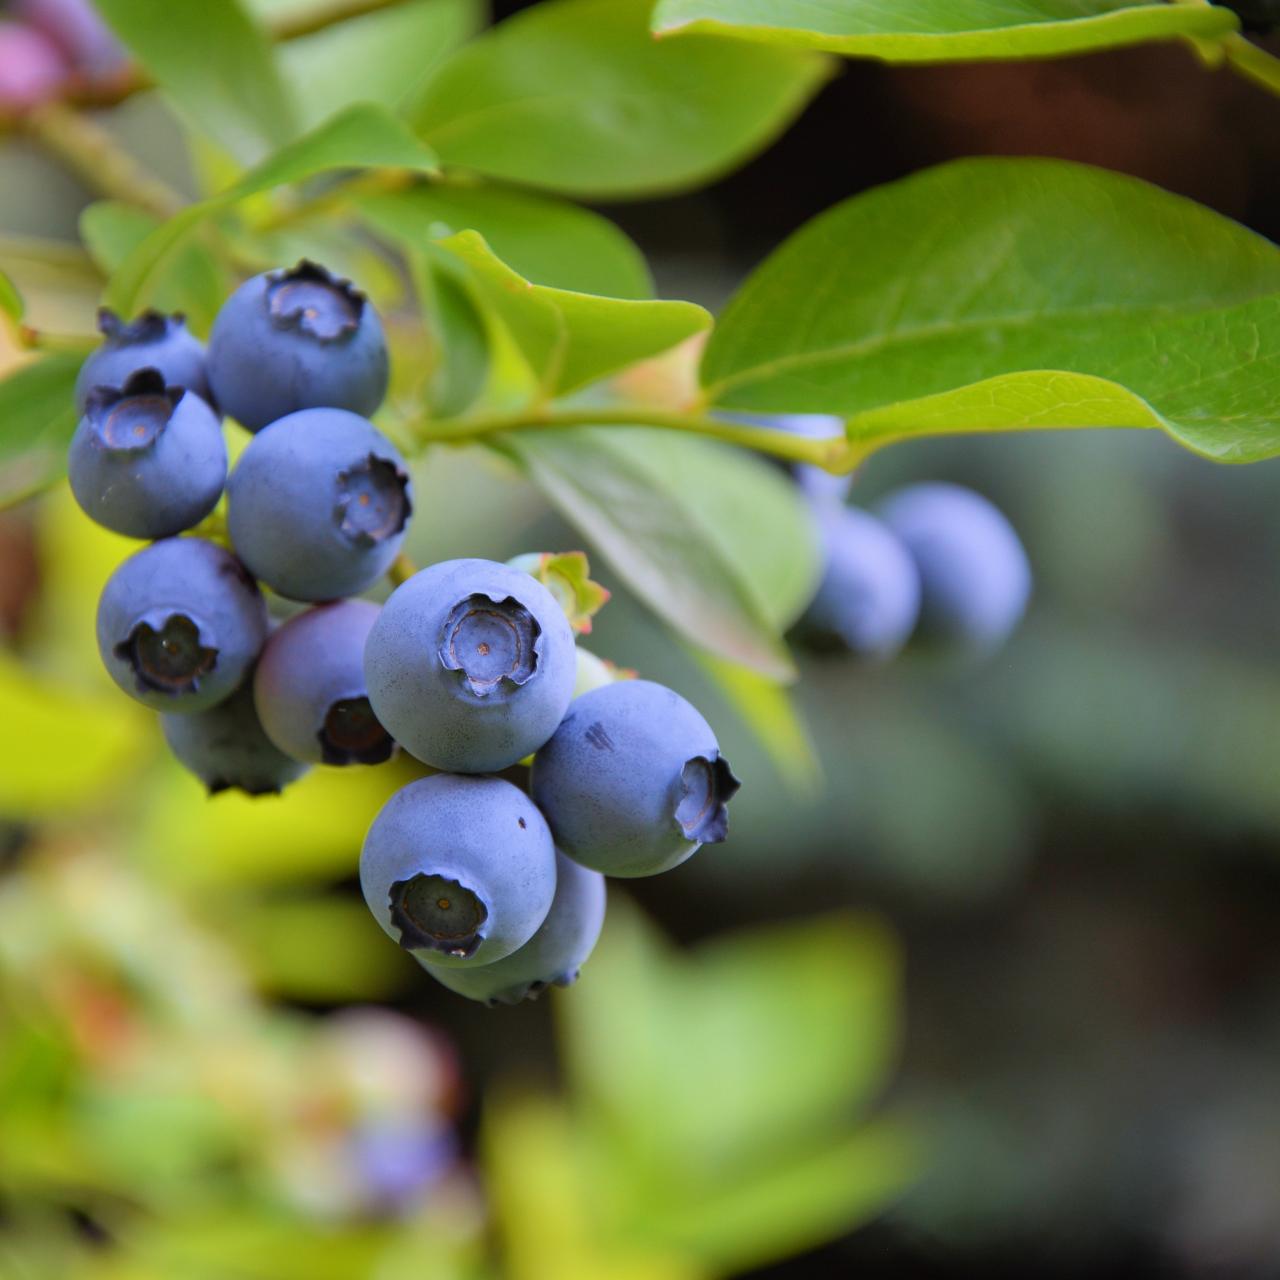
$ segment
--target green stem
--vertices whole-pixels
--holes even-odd
[[[1234,71],[1275,95],[1280,96],[1280,60],[1236,32],[1225,37],[1222,42],[1227,61]]]
[[[751,426],[699,415],[641,407],[606,405],[592,408],[559,408],[531,409],[519,414],[426,422],[416,434],[422,444],[462,444],[520,431],[588,426],[629,426],[663,428],[704,436],[771,455],[790,462],[810,464],[834,472],[848,471],[857,460],[844,440],[809,439],[778,429]]]

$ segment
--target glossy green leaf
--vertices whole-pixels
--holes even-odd
[[[8,275],[0,270],[0,311],[16,323],[22,320],[24,312],[24,305],[21,295]]]
[[[198,3],[174,3],[170,0],[96,0],[99,11],[123,42],[150,73],[192,126],[207,133],[238,158],[249,163],[288,141],[296,131],[294,106],[281,78],[265,34],[237,0],[202,0]]]
[[[478,233],[466,231],[442,241],[442,246],[466,264],[488,301],[514,338],[539,385],[549,395],[562,395],[671,348],[712,324],[708,312],[691,303],[607,298],[532,284],[498,258]]]
[[[837,5],[814,0],[659,0],[652,17],[652,28],[659,36],[694,33],[730,36],[758,42],[896,62],[1006,59],[1056,55],[1181,36],[1211,38],[1237,29],[1237,19],[1228,9],[1135,0],[890,0],[845,0]]]
[[[628,237],[610,221],[577,205],[500,186],[469,186],[430,184],[395,193],[369,196],[359,201],[360,210],[381,234],[412,247],[470,229],[482,235],[498,257],[527,279],[541,285],[619,298],[640,299],[652,297],[652,283],[642,253]]]
[[[108,301],[117,312],[131,314],[139,308],[159,268],[199,222],[253,195],[335,170],[386,167],[432,172],[436,165],[436,157],[409,132],[406,126],[383,107],[364,103],[343,111],[306,136],[281,149],[225,191],[189,207],[155,229],[123,262],[109,284]]]
[[[1216,459],[1244,461],[1280,452],[1280,425],[1273,410],[1280,385],[1280,249],[1207,209],[1128,177],[1059,161],[983,159],[946,165],[842,203],[801,229],[750,278],[728,308],[707,349],[702,374],[709,398],[722,405],[760,411],[833,412],[847,416],[852,441],[871,447],[905,435],[1028,427],[1160,425],[1181,442]]]
[[[432,77],[456,49],[485,25],[483,0],[408,0],[328,27],[280,46],[277,53],[283,74],[297,104],[304,128],[314,127],[337,110],[357,102],[375,102],[398,111],[412,110],[422,97]]]
[[[220,265],[204,246],[188,239],[173,256],[152,294],[151,303],[161,311],[184,313],[191,329],[202,336],[207,333],[228,291],[225,275]],[[86,207],[80,215],[80,236],[97,264],[109,277],[160,224],[160,219],[134,206],[114,201],[100,201]]]
[[[490,344],[491,332],[488,311],[465,267],[444,251],[431,252],[434,246],[409,251],[409,262],[422,310],[431,367],[427,377],[427,402],[433,416],[446,417],[459,415],[479,398],[491,371]]]
[[[636,596],[695,645],[776,679],[790,679],[794,671],[781,639],[785,614],[810,589],[818,571],[818,554],[807,512],[793,487],[764,462],[725,446],[650,429],[595,428],[520,433],[503,442],[565,518],[576,526]]]
[[[82,359],[79,355],[51,355],[21,366],[0,383],[0,472],[0,508],[10,505],[55,482],[65,474],[66,450],[77,423],[74,395],[75,379]]]
[[[830,73],[827,62],[814,54],[704,38],[656,43],[647,27],[649,0],[548,0],[510,19],[460,51],[437,76],[413,120],[448,163],[520,183],[583,196],[617,198],[690,188],[730,169],[767,145],[787,126]]]

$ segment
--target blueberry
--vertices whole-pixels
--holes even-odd
[[[262,648],[267,628],[266,609],[259,590],[233,555],[209,541],[187,537],[162,540],[142,549],[121,564],[106,583],[97,611],[97,637],[100,653],[110,675],[124,691],[154,709],[170,712],[199,712],[218,704],[239,687]]]
[[[0,109],[21,110],[35,106],[59,96],[66,86],[71,70],[59,49],[45,34],[23,23],[0,20]]]
[[[333,765],[381,763],[391,757],[395,743],[373,714],[364,684],[363,657],[366,638],[380,610],[377,605],[355,598],[315,607],[291,618],[269,638],[254,676],[254,696],[264,731],[276,746],[294,759]]]
[[[551,835],[540,812],[519,788],[501,779],[440,774],[411,783],[392,796],[375,819],[365,839],[360,862],[361,884],[367,904],[388,934],[405,949],[440,966],[476,966],[499,960],[526,944],[546,918],[555,893],[556,865]]]
[[[813,648],[846,650],[869,659],[885,659],[898,652],[911,636],[920,611],[920,579],[914,561],[899,538],[880,520],[856,508],[825,502],[814,507],[826,566],[821,584],[797,630]]]
[[[146,368],[157,369],[166,385],[192,391],[208,404],[213,403],[206,377],[204,346],[187,330],[183,316],[147,311],[128,324],[105,308],[98,311],[98,327],[103,336],[102,345],[86,359],[77,376],[75,391],[77,407],[84,413],[94,387],[122,388],[132,375]]]
[[[194,526],[215,508],[226,480],[227,456],[219,419],[196,393],[166,386],[160,374],[150,367],[130,376],[123,388],[97,387],[89,396],[85,414],[70,444],[68,466],[71,489],[82,509],[99,524],[125,536],[154,539],[171,536]]]
[[[464,559],[439,563],[416,574],[391,594],[369,636],[364,659],[369,695],[376,714],[400,745],[427,764],[454,772],[495,772],[509,767],[542,745],[553,734],[573,694],[576,662],[573,634],[562,609],[546,588],[525,573],[490,560]]]
[[[388,357],[382,328],[375,310],[349,282],[334,277],[322,267],[304,260],[292,269],[265,273],[248,280],[233,293],[217,315],[210,338],[208,364],[210,380],[222,409],[252,432],[299,410],[324,407],[345,409],[366,416],[376,411],[385,396],[388,380]]]
[[[286,756],[267,738],[256,714],[251,686],[247,684],[220,704],[195,714],[170,714],[160,717],[164,735],[175,757],[207,786],[211,795],[235,788],[250,795],[276,794],[307,771],[308,766]]]
[[[99,16],[90,0],[17,0],[14,10],[58,45],[67,55],[77,72],[93,83],[122,74],[127,66],[128,57],[123,47]]]
[[[606,895],[604,877],[556,852],[556,892],[546,919],[526,944],[503,959],[480,967],[446,968],[419,956],[420,962],[433,977],[455,993],[490,1005],[513,1004],[535,997],[549,985],[571,986],[595,945],[603,925]]]
[[[1031,569],[1018,536],[1002,513],[978,493],[951,483],[929,483],[905,487],[888,496],[878,507],[878,514],[906,546],[917,565],[921,581],[920,639],[975,653],[990,653],[1007,639],[1025,611],[1031,588]]]
[[[328,600],[362,592],[384,574],[399,551],[412,510],[412,489],[400,453],[364,418],[342,409],[307,409],[278,420],[251,441],[232,472],[228,486],[228,529],[236,551],[255,575],[280,594],[298,600]]]
[[[375,1213],[402,1213],[412,1211],[458,1162],[458,1143],[453,1131],[441,1119],[409,1116],[393,1113],[361,1122],[348,1137],[348,1155],[367,1209]]]
[[[681,696],[662,686],[645,680],[623,680],[575,698],[557,732],[535,756],[531,778],[532,795],[548,821],[558,846],[578,863],[609,875],[631,877],[655,874],[681,864],[703,844],[722,841],[727,833],[727,803],[740,785],[720,753],[715,736],[703,717]]]

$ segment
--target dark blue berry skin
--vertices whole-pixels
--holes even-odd
[[[390,595],[366,645],[365,670],[370,699],[379,719],[406,750],[433,767],[459,773],[496,772],[509,767],[540,747],[556,729],[573,695],[576,667],[574,636],[563,611],[549,591],[526,573],[489,560],[465,559],[439,563],[416,574]]]
[[[606,898],[605,878],[556,852],[557,881],[554,900],[543,924],[525,945],[505,958],[480,967],[445,968],[423,957],[417,957],[425,970],[440,983],[457,994],[492,1006],[500,1004],[513,1005],[538,996],[548,985],[571,986],[597,942],[604,921]]]
[[[105,307],[98,312],[98,326],[103,336],[103,344],[87,358],[77,377],[75,392],[77,406],[83,414],[90,394],[96,387],[122,388],[132,375],[146,368],[158,369],[166,386],[183,388],[196,394],[208,404],[214,403],[206,376],[204,345],[188,331],[182,316],[147,311],[128,324]]]
[[[611,876],[636,877],[661,873],[682,863],[704,843],[722,842],[727,832],[726,804],[740,786],[719,751],[715,736],[704,718],[682,697],[666,687],[644,680],[625,680],[589,692],[575,699],[556,733],[534,758],[530,791],[551,828],[558,848],[583,865]]]
[[[251,687],[247,684],[215,707],[195,714],[170,714],[160,717],[164,736],[174,756],[206,785],[211,795],[232,788],[253,796],[281,793],[283,788],[306,773],[308,766],[293,760],[276,748],[264,733],[255,710]]]
[[[392,796],[377,816],[366,836],[360,862],[360,879],[366,902],[389,936],[420,959],[445,967],[478,966],[499,961],[527,943],[545,920],[554,898],[556,879],[555,850],[544,818],[527,795],[513,784],[496,778],[440,774],[411,783]]]
[[[964,487],[947,483],[926,483],[903,488],[885,498],[876,512],[902,541],[917,564],[921,582],[920,639],[937,646],[980,655],[994,651],[1006,641],[1025,612],[1032,584],[1030,565],[1017,534],[1002,513],[983,497]]]
[[[340,408],[368,417],[380,406],[388,384],[388,356],[380,319],[363,294],[317,265],[306,261],[291,269],[265,273],[248,280],[235,291],[220,310],[210,335],[208,367],[210,381],[222,410],[253,432],[298,410],[321,407]]]
[[[915,563],[902,542],[883,522],[861,510],[834,503],[818,503],[814,510],[825,561],[822,582],[797,630],[812,649],[847,651],[871,660],[883,660],[893,656],[907,643],[917,622],[920,606],[920,579]]]
[[[227,475],[227,454],[218,417],[196,393],[166,386],[156,370],[146,369],[132,376],[122,389],[97,388],[90,394],[85,414],[70,444],[68,459],[69,484],[78,503],[88,516],[108,529],[128,537],[160,539],[191,529],[215,508]]]
[[[260,720],[268,737],[282,751],[296,760],[335,765],[380,763],[390,758],[396,744],[372,713],[365,685],[363,658],[366,639],[379,613],[378,605],[354,598],[317,606],[287,620],[268,640],[254,675],[254,695]]]
[[[281,419],[253,438],[234,468],[227,486],[229,534],[238,554],[254,575],[281,595],[303,601],[330,600],[362,592],[386,572],[399,551],[412,510],[412,488],[401,454],[365,419],[344,409],[307,409]]]
[[[226,699],[240,686],[261,651],[267,632],[267,614],[261,594],[238,560],[221,547],[199,538],[168,538],[139,550],[116,569],[104,588],[97,612],[97,642],[106,669],[122,690],[144,704],[162,712],[189,713],[204,711]]]

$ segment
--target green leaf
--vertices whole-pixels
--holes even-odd
[[[1245,461],[1280,452],[1280,424],[1273,409],[1280,384],[1280,249],[1207,209],[1128,177],[1059,161],[984,159],[950,164],[842,203],[801,229],[752,276],[729,306],[706,351],[702,374],[708,397],[724,406],[770,412],[833,412],[845,415],[858,453],[904,435],[1029,427],[1159,425],[1188,447],[1223,460]]]
[[[581,196],[619,198],[690,188],[729,170],[771,142],[788,125],[829,74],[829,63],[814,54],[704,38],[658,43],[648,31],[649,0],[548,0],[506,21],[459,52],[439,74],[412,120],[448,163],[517,182]]]
[[[489,315],[477,287],[461,263],[448,254],[429,246],[419,251],[409,250],[409,263],[423,315],[432,366],[427,379],[427,403],[435,417],[457,416],[474,403],[483,391],[491,371]]]
[[[8,275],[0,270],[0,312],[6,315],[15,323],[21,322],[24,314],[24,305],[22,297]]]
[[[0,382],[0,420],[4,425],[0,435],[0,508],[6,507],[56,482],[65,474],[66,450],[78,421],[74,398],[74,386],[82,356],[58,354],[23,365]]]
[[[391,194],[368,196],[357,203],[361,211],[381,234],[412,247],[470,229],[481,234],[501,259],[531,282],[563,289],[627,299],[651,298],[652,284],[644,257],[626,234],[602,216],[566,202],[498,186],[453,186],[430,184]]]
[[[1056,55],[1180,36],[1212,38],[1237,29],[1238,19],[1226,8],[1128,0],[892,0],[845,0],[840,4],[825,4],[815,0],[658,0],[651,26],[658,36],[693,33],[728,36],[759,42],[897,62],[1006,59]]]
[[[401,112],[412,110],[421,99],[432,77],[457,48],[485,25],[484,4],[479,0],[413,0],[347,20],[280,46],[277,55],[299,109],[304,128],[312,128],[339,109],[356,102],[373,102]]]
[[[584,534],[636,597],[693,644],[776,679],[790,679],[795,673],[780,637],[788,614],[811,591],[819,569],[816,542],[807,512],[793,487],[767,464],[733,448],[650,429],[592,428],[512,434],[502,442],[561,513]]]
[[[102,16],[194,127],[207,133],[243,162],[250,162],[288,141],[296,131],[294,107],[280,77],[267,37],[237,0],[202,0],[198,3],[174,3],[170,0],[95,0]]]
[[[691,303],[605,298],[532,284],[500,260],[477,232],[466,231],[442,241],[441,245],[468,266],[491,307],[510,331],[541,388],[549,395],[562,395],[673,347],[711,324],[709,313]]]
[[[194,241],[187,241],[174,255],[151,297],[152,305],[166,312],[174,311],[184,313],[193,331],[202,335],[207,333],[227,293],[227,282],[219,263],[204,246]],[[109,277],[160,224],[160,219],[134,206],[114,201],[101,201],[86,207],[81,213],[79,222],[81,237],[96,263]]]
[[[185,209],[161,225],[130,253],[109,284],[108,304],[123,314],[134,314],[162,263],[201,221],[253,195],[334,170],[386,167],[432,172],[437,160],[386,108],[364,103],[343,111],[311,133],[281,149],[225,191]]]

